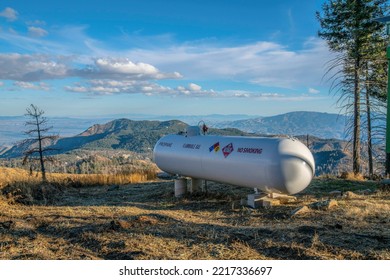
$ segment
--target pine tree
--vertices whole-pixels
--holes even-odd
[[[347,113],[352,113],[353,119],[351,127],[353,131],[352,135],[353,151],[353,171],[356,175],[361,172],[361,158],[360,154],[361,146],[361,126],[362,104],[361,98],[364,90],[366,90],[368,95],[365,95],[366,106],[371,106],[368,97],[373,93],[371,87],[365,87],[368,74],[373,72],[383,54],[380,50],[384,42],[383,31],[383,26],[373,19],[383,16],[388,9],[387,0],[330,0],[322,5],[323,13],[317,12],[316,15],[320,23],[321,29],[318,34],[321,38],[325,39],[331,51],[337,53],[336,58],[330,62],[329,66],[328,73],[332,73],[333,84],[332,89],[342,92],[339,100],[343,103],[343,107]],[[369,108],[366,112],[370,112]]]

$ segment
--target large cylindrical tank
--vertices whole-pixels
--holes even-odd
[[[200,135],[187,137],[183,135],[167,135],[159,140],[154,147],[153,156],[154,161],[160,169],[168,173],[231,184],[245,187],[256,188],[268,193],[296,194],[306,188],[314,177],[315,165],[313,156],[307,147],[298,140],[290,138],[278,138],[219,136]]]

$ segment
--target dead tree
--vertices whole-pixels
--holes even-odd
[[[30,137],[23,141],[27,148],[24,152],[23,164],[26,164],[27,160],[29,159],[39,160],[42,177],[42,181],[46,182],[47,180],[46,176],[45,161],[52,159],[47,154],[48,152],[57,150],[57,149],[48,147],[57,139],[58,139],[58,135],[48,134],[48,133],[52,128],[52,126],[48,126],[48,122],[47,118],[42,115],[44,115],[44,111],[32,104],[26,109],[27,113],[24,115],[31,119],[24,124],[30,128],[24,133]]]

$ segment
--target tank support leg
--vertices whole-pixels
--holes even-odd
[[[176,198],[182,197],[187,191],[187,179],[185,178],[179,178],[174,180],[174,193]]]
[[[192,193],[199,192],[202,188],[203,184],[203,180],[202,179],[192,178],[191,179],[191,183],[189,188],[189,192]]]

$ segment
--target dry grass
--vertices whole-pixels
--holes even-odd
[[[0,196],[0,259],[136,259],[140,260],[175,259],[390,259],[390,194],[371,192],[352,199],[342,197],[336,198],[338,206],[329,210],[313,210],[303,215],[291,216],[292,210],[319,200],[327,199],[329,192],[335,190],[347,191],[370,190],[374,191],[377,187],[375,183],[329,179],[316,179],[305,193],[299,194],[297,201],[267,209],[252,209],[238,205],[237,201],[246,196],[252,190],[243,188],[208,182],[208,195],[203,193],[178,199],[173,196],[173,183],[169,181],[121,185],[114,189],[110,185],[75,188],[63,188],[60,192],[51,194],[56,197],[44,205],[22,205]]]
[[[364,181],[366,180],[363,175],[364,174],[359,173],[355,174],[354,172],[342,172],[340,176],[341,179],[356,181]]]
[[[156,178],[154,173],[150,171],[143,172],[140,172],[128,174],[110,175],[112,174],[74,174],[52,173],[47,173],[47,178],[49,182],[65,185],[73,184],[75,185],[84,186],[119,185],[136,183],[145,182]],[[0,167],[0,188],[10,184],[18,183],[37,184],[41,183],[41,174],[38,172],[32,172],[31,174],[26,170],[15,168]]]

